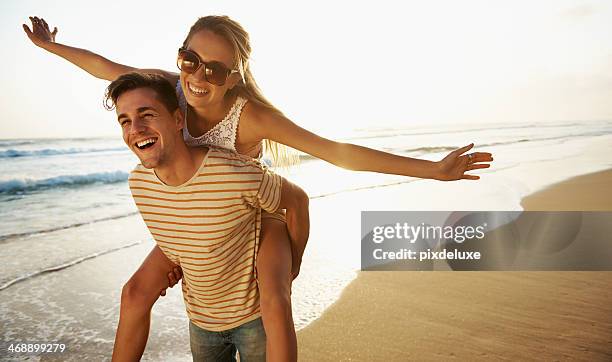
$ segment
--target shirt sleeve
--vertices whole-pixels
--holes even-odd
[[[259,207],[264,210],[271,213],[275,212],[279,207],[281,199],[282,177],[276,174],[264,167],[262,170],[262,176],[258,191],[254,196],[254,200],[251,200],[254,207]]]

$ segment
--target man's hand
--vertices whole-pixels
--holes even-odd
[[[49,26],[43,18],[33,17],[28,17],[31,21],[32,25],[32,31],[26,24],[22,24],[24,30],[29,39],[37,46],[42,47],[46,44],[55,42],[55,37],[58,31],[57,27],[54,28],[53,32],[51,32]]]
[[[168,287],[171,288],[175,286],[182,277],[182,269],[179,267],[175,267],[172,272],[168,273],[167,278],[168,276]],[[166,291],[165,289],[160,292],[160,296],[164,296],[166,295]]]
[[[465,172],[476,169],[489,168],[490,164],[487,163],[475,164],[479,162],[489,162],[493,161],[492,154],[485,152],[479,152],[463,155],[462,154],[472,148],[475,144],[471,144],[453,151],[440,161],[437,162],[438,171],[434,179],[445,181],[459,180],[462,179],[477,180],[481,177],[473,175],[465,174]]]

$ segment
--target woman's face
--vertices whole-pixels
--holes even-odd
[[[226,92],[237,84],[241,79],[239,73],[233,73],[229,75],[224,85],[220,86],[207,82],[204,76],[205,68],[202,64],[195,73],[191,74],[181,71],[180,76],[181,85],[185,95],[188,104],[195,108],[222,104],[223,98]],[[187,45],[187,49],[197,54],[203,62],[219,62],[229,69],[233,69],[233,50],[230,44],[222,37],[208,30],[203,30],[194,34]]]

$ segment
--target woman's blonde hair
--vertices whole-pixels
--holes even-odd
[[[274,107],[271,102],[266,99],[254,79],[249,64],[251,49],[249,35],[239,23],[226,16],[206,16],[198,19],[191,28],[182,46],[186,48],[193,35],[202,30],[208,30],[226,39],[232,45],[234,52],[234,60],[233,69],[238,69],[242,76],[242,81],[229,91],[226,95],[231,96],[237,95],[266,108],[279,115],[283,115],[281,111]],[[272,157],[275,166],[285,167],[296,164],[299,159],[296,151],[282,144],[266,139],[264,143],[264,152]]]

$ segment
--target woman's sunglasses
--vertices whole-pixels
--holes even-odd
[[[177,65],[180,70],[192,75],[202,66],[204,66],[204,77],[207,82],[219,86],[224,86],[228,76],[233,73],[240,72],[237,70],[230,70],[222,63],[216,61],[206,62],[202,61],[198,55],[194,52],[180,47],[178,54]]]

